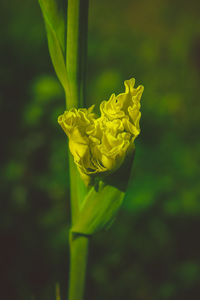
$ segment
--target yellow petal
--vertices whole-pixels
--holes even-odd
[[[82,178],[86,184],[89,184],[91,177],[102,173],[113,172],[120,167],[128,153],[134,150],[134,140],[140,132],[139,122],[141,117],[140,108],[140,101],[143,91],[143,86],[134,87],[136,79],[132,78],[124,82],[125,88],[125,92],[118,95],[112,94],[108,101],[102,101],[100,108],[101,115],[99,118],[93,113],[94,105],[87,109],[83,108],[79,109],[74,108],[68,111],[65,111],[62,115],[58,117],[58,122],[69,138],[69,147]]]

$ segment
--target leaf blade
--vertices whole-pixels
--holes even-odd
[[[69,87],[66,66],[65,62],[66,40],[66,36],[65,32],[66,32],[65,24],[66,24],[62,2],[63,1],[47,0],[38,0],[41,8],[44,19],[45,24],[47,33],[48,45],[51,58],[55,71],[61,83],[66,91],[69,90]]]

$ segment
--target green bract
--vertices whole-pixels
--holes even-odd
[[[91,235],[107,227],[111,224],[115,217],[122,203],[125,194],[118,189],[110,185],[107,185],[101,181],[100,180],[97,191],[93,186],[85,198],[80,208],[80,211],[76,221],[71,230],[73,234],[79,233],[77,234]]]

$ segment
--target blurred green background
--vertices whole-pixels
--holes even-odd
[[[200,151],[199,126],[200,112],[199,94],[200,76],[200,2],[180,0],[127,0],[121,1],[91,0],[89,20],[87,100],[87,105],[108,99],[112,92],[124,92],[123,81],[132,77],[136,77],[136,85],[143,84],[145,89],[142,99],[141,135],[136,141],[136,153],[132,178],[122,210],[112,228],[93,237],[91,244],[86,295],[87,300],[115,299],[156,300],[200,300],[200,245],[199,238],[200,216],[200,185],[199,181]],[[40,9],[36,0],[1,0],[1,40],[0,55],[1,59],[0,120],[1,143],[0,152],[0,204],[1,294],[1,299],[10,300],[55,300],[55,283],[60,282],[62,299],[66,299],[67,288],[68,248],[67,239],[69,220],[67,161],[67,144],[66,137],[57,123],[57,116],[65,110],[64,93],[55,75],[48,52],[44,25]]]

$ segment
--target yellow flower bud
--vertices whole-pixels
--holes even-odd
[[[86,184],[89,184],[91,178],[96,175],[107,174],[112,173],[121,166],[125,158],[134,148],[134,141],[140,132],[139,122],[141,114],[140,111],[140,99],[143,91],[143,87],[139,86],[135,90],[134,85],[135,81],[132,77],[132,79],[125,81],[125,92],[116,96],[113,93],[108,101],[103,101],[100,105],[101,116],[98,119],[92,111],[94,106],[93,106],[88,109],[71,109],[70,111],[66,111],[58,118],[58,122],[66,133],[69,139],[69,147],[82,177]]]

